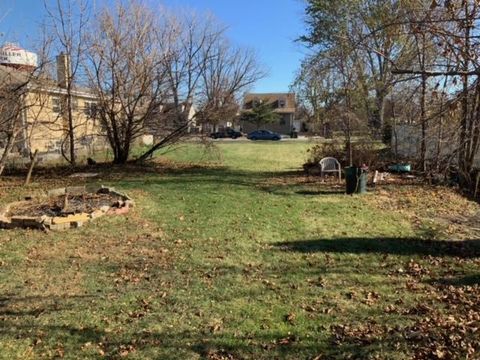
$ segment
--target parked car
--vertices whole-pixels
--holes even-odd
[[[257,130],[248,134],[247,139],[254,140],[279,140],[281,139],[281,135],[277,133],[267,130]]]
[[[227,129],[220,131],[215,132],[210,134],[210,137],[214,139],[225,138],[229,138],[236,139],[243,136],[244,135],[240,132],[230,128],[227,128]]]

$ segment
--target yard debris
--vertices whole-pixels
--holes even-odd
[[[100,175],[97,173],[93,173],[83,172],[81,173],[75,173],[68,176],[71,178],[92,178],[97,177]]]
[[[209,329],[209,331],[212,333],[216,333],[221,330],[222,326],[222,324],[221,320],[215,320],[210,324]]]
[[[416,228],[423,229],[433,229],[432,234],[438,234],[437,236],[449,238],[454,234],[458,240],[472,238],[472,236],[480,235],[480,231],[475,229],[480,217],[477,203],[466,198],[461,194],[453,189],[439,186],[415,186],[407,185],[399,186],[396,182],[392,185],[386,185],[378,186],[376,192],[376,196],[369,197],[364,200],[370,204],[381,210],[391,212],[400,213],[407,217]]]
[[[298,339],[295,335],[291,334],[289,336],[279,339],[276,342],[277,345],[281,345],[283,346],[290,345],[295,342],[299,340]]]
[[[332,334],[332,343],[338,345],[345,343],[363,345],[363,346],[371,344],[379,340],[394,330],[388,328],[384,325],[380,325],[372,321],[364,324],[354,325],[332,325],[330,329]]]
[[[130,207],[133,206],[133,201],[127,196],[117,192],[113,189],[101,187],[97,190],[89,193],[84,186],[73,186],[69,187],[50,190],[47,197],[30,197],[30,200],[11,203],[2,209],[0,216],[0,228],[33,228],[53,230],[62,230],[81,227],[84,223],[108,213],[121,214],[128,212]]]
[[[411,358],[416,360],[431,359],[476,359],[480,349],[480,284],[472,286],[447,286],[439,285],[430,289],[432,296],[443,303],[444,309],[421,302],[409,309],[401,310],[396,306],[403,302],[398,302],[394,305],[388,305],[385,309],[385,313],[396,313],[412,317],[413,324],[403,327],[397,326],[392,328],[384,324],[379,324],[374,320],[370,318],[361,323],[332,325],[330,329],[332,341],[335,345],[345,345],[350,346],[355,345],[363,347],[378,344],[389,344],[393,348],[403,340],[408,348],[412,350]]]
[[[380,298],[380,295],[377,293],[373,291],[367,293],[364,300],[362,300],[362,302],[368,305],[372,305],[376,303]]]
[[[237,358],[233,355],[224,350],[208,350],[205,355],[205,358],[209,360],[236,360]]]
[[[285,320],[287,323],[294,324],[296,317],[295,313],[290,313],[285,316]]]
[[[387,181],[391,174],[387,172],[380,172],[377,170],[376,169],[373,178],[373,184],[378,184],[376,183]]]

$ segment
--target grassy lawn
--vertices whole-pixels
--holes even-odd
[[[227,142],[206,149],[189,143],[160,157],[158,163],[151,168],[102,169],[99,181],[127,192],[136,200],[137,208],[126,217],[102,218],[82,228],[67,232],[47,234],[32,230],[0,231],[0,359],[50,358],[207,359],[290,359],[371,358],[386,359],[479,358],[480,248],[476,226],[480,207],[449,189],[424,187],[419,185],[383,187],[362,197],[343,195],[343,188],[323,184],[298,172],[305,159],[309,142],[243,143]],[[13,177],[0,181],[0,204],[39,190],[73,182],[56,172],[39,174],[29,189],[16,186],[21,180]]]

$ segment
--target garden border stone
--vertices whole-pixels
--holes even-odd
[[[125,194],[117,191],[112,187],[107,187],[102,185],[98,187],[73,186],[49,190],[46,194],[45,199],[61,196],[67,194],[77,195],[77,196],[88,193],[99,194],[111,194],[117,196],[121,199],[111,206],[102,206],[89,213],[81,213],[65,216],[49,216],[45,215],[40,217],[18,216],[9,216],[9,211],[14,207],[20,205],[27,205],[31,202],[31,198],[29,200],[13,202],[6,205],[0,209],[0,228],[6,229],[23,228],[29,228],[58,231],[81,227],[86,223],[105,215],[118,215],[127,214],[134,206],[134,202],[132,198]]]

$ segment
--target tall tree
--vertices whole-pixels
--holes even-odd
[[[207,122],[211,121],[217,122],[227,116],[231,116],[236,113],[239,94],[264,75],[258,63],[255,53],[249,50],[232,46],[226,38],[225,28],[212,17],[203,17],[193,13],[179,14],[170,14],[162,21],[163,27],[160,33],[160,47],[165,55],[162,62],[166,73],[165,94],[165,100],[173,106],[174,127],[158,140],[151,148],[138,158],[138,162],[148,158],[156,151],[176,141],[184,135],[189,125],[197,121]],[[196,105],[196,113],[191,119],[191,107]]]
[[[478,32],[480,16],[480,8],[477,2],[472,0],[460,1],[445,1],[433,1],[428,8],[421,9],[424,15],[420,21],[413,16],[409,17],[410,26],[416,30],[413,34],[420,32],[422,37],[426,35],[432,38],[437,47],[436,56],[430,57],[424,64],[420,61],[409,67],[399,66],[391,72],[397,75],[413,75],[420,76],[425,84],[426,79],[434,79],[437,87],[443,77],[448,86],[451,99],[450,103],[460,103],[460,108],[458,126],[456,136],[458,145],[452,151],[457,154],[457,161],[462,183],[467,186],[472,184],[472,174],[475,158],[480,148],[480,83],[479,78],[480,70],[480,41],[478,37]],[[453,137],[448,145],[452,148]],[[452,121],[457,120],[453,116]]]
[[[215,126],[222,121],[235,118],[239,110],[239,95],[257,81],[265,75],[258,63],[255,53],[251,50],[232,46],[226,39],[221,39],[214,47],[210,58],[202,74],[202,89],[200,94],[199,113],[199,117],[203,123],[207,123]]]
[[[62,143],[62,154],[72,165],[76,165],[76,145],[75,136],[76,128],[81,125],[74,117],[74,110],[73,94],[74,88],[80,77],[81,68],[84,61],[86,48],[86,38],[87,29],[90,24],[89,10],[90,6],[89,0],[44,0],[44,7],[47,13],[47,26],[53,34],[54,38],[55,49],[58,55],[57,59],[57,74],[59,86],[66,90],[66,95],[64,98],[61,116],[66,119],[67,126],[66,137],[67,141]],[[65,148],[67,143],[68,155]]]
[[[156,141],[137,161],[146,160],[157,150],[178,141],[187,135],[188,128],[201,119],[216,119],[236,112],[236,101],[240,93],[263,75],[253,52],[230,45],[226,37],[225,28],[214,19],[193,13],[174,13],[165,9],[159,12],[142,3],[132,0],[126,5],[120,2],[115,9],[105,8],[96,19],[97,24],[90,37],[88,49],[89,64],[87,68],[91,86],[98,98],[97,115],[105,130],[108,141],[113,150],[115,163],[125,163],[129,158],[131,147],[135,139],[147,133],[154,132]]]
[[[191,119],[191,111],[195,100],[201,92],[202,77],[213,55],[214,47],[223,36],[225,30],[212,16],[203,17],[191,12],[176,14],[167,12],[162,21],[163,26],[160,32],[160,47],[165,55],[162,63],[166,73],[166,100],[172,108],[172,118],[169,131],[147,151],[139,157],[138,161],[143,161],[150,157],[156,151],[184,136],[188,128],[195,120],[196,115]]]
[[[328,101],[325,90],[326,86],[325,82],[329,82],[329,73],[315,63],[314,59],[308,58],[302,63],[300,70],[291,86],[292,91],[296,94],[297,103],[304,110],[303,113],[308,123],[315,129],[319,129],[321,134],[325,136],[325,119],[323,115],[323,111],[327,101]]]
[[[132,144],[135,139],[144,134],[145,124],[152,119],[163,102],[166,80],[166,72],[162,59],[168,55],[159,46],[157,34],[157,28],[158,24],[154,12],[145,5],[133,1],[125,5],[119,2],[114,9],[105,8],[100,13],[97,19],[97,26],[90,36],[88,55],[89,59],[88,74],[91,87],[98,99],[97,110],[97,115],[106,133],[107,139],[113,151],[114,163],[123,164],[128,160]]]
[[[397,79],[391,73],[393,60],[399,63],[408,59],[409,43],[400,36],[401,24],[399,20],[403,15],[404,9],[401,1],[395,0],[341,0],[333,2],[326,0],[307,0],[306,17],[308,33],[299,39],[310,47],[317,57],[337,47],[341,47],[343,52],[348,48],[351,65],[358,73],[358,79],[361,83],[364,94],[364,106],[368,113],[369,123],[378,135],[380,129],[384,123],[384,117],[385,101]],[[372,92],[375,98],[370,102]]]

